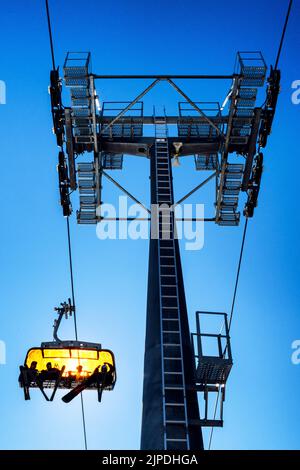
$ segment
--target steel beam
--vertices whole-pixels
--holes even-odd
[[[166,116],[166,124],[179,124],[183,122],[188,122],[190,120],[192,124],[197,124],[207,122],[207,118],[200,115],[191,117],[187,116],[186,117],[174,116]],[[154,117],[150,115],[148,116],[122,116],[122,123],[127,124],[138,124],[142,123],[144,125],[154,125]],[[209,119],[215,124],[225,124],[228,122],[229,116],[213,116]],[[105,115],[107,116],[98,116],[98,120],[99,124],[109,124],[116,116],[111,116]],[[242,119],[241,117],[236,119]]]
[[[154,79],[158,80],[179,79],[205,79],[226,80],[230,80],[234,78],[234,75],[106,75],[92,74],[95,79]]]
[[[108,153],[122,154],[148,157],[149,152],[151,147],[154,143],[154,137],[141,137],[135,138],[129,140],[125,138],[120,138],[116,139],[112,142],[109,138],[101,138],[101,150]],[[195,139],[196,143],[186,138],[176,137],[169,137],[168,140],[169,144],[181,142],[183,144],[180,153],[180,157],[198,154],[216,153],[220,151],[222,143],[218,139]]]

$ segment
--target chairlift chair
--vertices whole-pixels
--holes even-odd
[[[60,340],[57,335],[57,332],[63,316],[67,318],[75,311],[69,298],[68,303],[64,302],[61,306],[55,309],[58,313],[59,317],[54,323],[54,341],[41,343],[41,347],[34,347],[29,349],[26,355],[24,363],[20,368],[19,384],[23,388],[25,401],[30,399],[29,388],[39,388],[43,395],[47,401],[53,401],[56,393],[57,389],[62,389],[69,390],[69,393],[62,398],[65,403],[69,402],[84,390],[97,390],[98,394],[98,400],[100,403],[103,390],[113,390],[116,380],[116,374],[114,354],[110,350],[102,349],[101,344],[74,340]],[[46,393],[45,389],[51,389],[52,393],[49,397]]]

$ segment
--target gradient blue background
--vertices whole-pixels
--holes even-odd
[[[53,307],[70,295],[66,238],[66,224],[58,204],[55,140],[51,133],[52,124],[47,89],[49,79],[50,57],[44,2],[36,0],[24,1],[1,1],[1,40],[0,77],[7,85],[7,104],[0,107],[1,141],[1,298],[0,339],[7,343],[7,365],[0,365],[0,448],[5,449],[81,449],[83,444],[79,398],[66,406],[59,398],[53,403],[46,403],[39,393],[32,392],[32,400],[26,403],[17,383],[18,369],[28,348],[52,337]],[[299,53],[299,2],[295,1],[280,65],[283,71],[282,88],[272,135],[265,153],[265,169],[259,203],[254,219],[250,221],[232,332],[232,346],[235,364],[228,382],[224,429],[215,431],[212,447],[218,449],[299,449],[299,408],[300,367],[291,364],[291,342],[300,338],[299,301],[299,127],[300,107],[291,103],[291,82],[300,78]],[[288,1],[252,0],[251,5],[236,0],[207,2],[199,1],[102,1],[52,0],[51,5],[56,60],[61,66],[67,50],[91,50],[94,73],[139,73],[232,73],[236,50],[262,50],[268,64],[273,63]],[[72,225],[76,295],[80,338],[101,343],[115,352],[118,366],[118,382],[113,393],[105,393],[103,403],[98,406],[95,394],[88,392],[84,395],[89,449],[135,449],[139,447],[141,413],[148,249],[148,241],[101,241],[96,238],[95,227],[77,226],[73,216]],[[229,311],[242,232],[242,228],[223,228],[213,225],[206,225],[204,250],[196,252],[182,250],[187,300],[192,330],[195,309]],[[113,174],[143,201],[148,202],[148,160],[126,157],[122,174]],[[140,82],[99,82],[97,88],[102,100],[130,100],[147,84]],[[229,83],[210,82],[189,83],[179,82],[194,100],[223,100]],[[178,199],[204,176],[195,172],[191,158],[185,160],[175,174],[176,194]],[[174,112],[174,92],[162,84],[144,103],[166,104],[167,113]],[[102,198],[108,202],[115,200],[119,193],[106,182]],[[206,202],[214,189],[210,186],[190,202]],[[65,337],[73,337],[73,324],[69,320],[61,330]],[[211,214],[211,206],[206,205],[206,215]],[[73,199],[76,210],[78,194]]]

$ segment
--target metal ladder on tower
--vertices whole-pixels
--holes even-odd
[[[173,198],[172,175],[167,136],[168,130],[165,117],[154,117],[155,133],[155,160],[157,205],[165,204],[166,211],[159,211],[158,222],[158,235],[159,277],[160,301],[161,341],[163,404],[164,444],[164,450],[190,450],[189,438],[183,356],[180,316],[180,311],[176,264],[176,255],[174,237],[175,230],[173,213],[170,209],[174,202]]]

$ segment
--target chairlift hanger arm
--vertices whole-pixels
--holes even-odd
[[[57,335],[63,316],[68,317],[68,313],[70,316],[74,311],[75,313],[75,307],[71,303],[71,299],[68,299],[68,303],[65,302],[61,303],[61,307],[56,307],[55,309],[58,313],[58,319],[55,319],[53,329],[54,327],[53,336],[54,340],[60,343],[62,343],[62,341]]]

